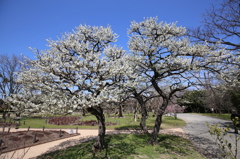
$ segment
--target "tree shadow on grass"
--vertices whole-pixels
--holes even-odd
[[[158,143],[159,143],[156,148],[156,152],[157,151],[162,154],[165,153],[172,153],[177,154],[182,156],[187,155],[192,152],[193,149],[192,146],[191,142],[187,139],[185,139],[181,137],[173,135],[160,134],[158,137]]]
[[[126,134],[122,134],[120,135],[109,135],[106,137],[105,148],[105,154],[104,158],[108,158],[108,157],[116,159],[120,159],[125,158],[128,156],[132,155],[137,154],[136,149],[138,146],[133,142],[129,142],[126,138],[127,135]]]
[[[97,159],[104,158],[111,158],[118,159],[127,158],[132,155],[137,156],[143,154],[140,150],[147,151],[150,149],[159,152],[159,154],[166,153],[178,154],[183,155],[188,155],[186,148],[186,145],[181,147],[185,148],[178,147],[182,140],[188,140],[186,139],[182,139],[181,137],[163,134],[159,134],[158,140],[160,144],[153,146],[148,145],[148,149],[145,149],[150,138],[150,135],[140,134],[136,134],[131,131],[123,131],[115,132],[108,132],[105,138],[105,149],[99,152],[95,152],[92,148],[93,142],[94,144],[95,137],[90,137],[82,139],[76,140],[70,140],[62,143],[52,148],[50,153],[44,155],[37,158],[76,158],[82,158],[86,159],[91,158]],[[119,134],[113,134],[115,133],[121,133]],[[187,144],[185,142],[183,144]],[[192,147],[192,145],[189,146]]]
[[[115,128],[115,130],[141,130],[141,127],[136,125],[130,125],[128,126],[123,126]]]
[[[76,158],[76,154],[78,156],[84,156],[92,152],[92,148],[93,142],[94,141],[96,137],[94,136],[89,136],[84,138],[78,139],[73,139],[65,141],[51,148],[46,152],[42,155],[37,157],[39,159],[56,158],[56,159],[67,158]]]
[[[113,153],[110,151],[114,151],[125,155],[119,156],[120,155],[110,156],[110,158],[125,158],[131,155],[141,155],[139,151],[138,153],[138,148],[143,148],[147,145],[149,145],[148,147],[150,147],[150,149],[153,149],[161,154],[165,153],[166,154],[171,154],[175,155],[177,154],[182,156],[186,156],[190,154],[194,149],[190,141],[181,137],[172,135],[160,134],[159,133],[158,140],[159,144],[152,146],[150,145],[148,143],[151,137],[151,135],[143,134],[132,134],[127,136],[125,135],[121,136],[117,135],[116,136],[112,136],[111,140],[117,139],[117,141],[122,141],[117,147],[113,145],[111,145],[111,142],[108,142],[108,146],[115,149],[108,150],[109,154]],[[128,138],[129,138],[130,143],[123,140],[127,137]],[[109,157],[107,154],[105,157]],[[146,149],[142,151],[147,151]]]
[[[136,125],[127,125],[125,126],[121,126],[114,129],[117,130],[136,130],[137,131],[142,130],[140,126]],[[148,130],[152,130],[154,127],[152,126],[147,126]]]
[[[115,135],[117,134],[113,134],[111,135],[106,135],[105,140],[105,148],[103,151],[99,152],[95,152],[92,148],[93,144],[95,140],[95,137],[88,137],[83,139],[77,140],[70,140],[62,143],[52,148],[47,152],[44,155],[36,157],[39,159],[42,158],[72,158],[83,158],[92,158],[96,159],[101,158],[108,158],[108,157],[116,159],[125,158],[131,155],[136,154],[135,150],[137,146],[134,142],[128,142],[130,141],[126,139],[127,134],[123,134]]]

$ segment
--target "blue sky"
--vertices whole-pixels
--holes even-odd
[[[47,49],[46,44],[47,44],[46,39],[55,39],[61,36],[61,33],[70,31],[80,24],[84,24],[98,26],[104,26],[111,25],[114,32],[120,35],[116,44],[126,49],[128,40],[127,33],[131,21],[142,21],[146,17],[154,17],[158,16],[159,21],[165,21],[169,23],[178,21],[178,26],[191,27],[195,27],[199,26],[202,19],[202,13],[212,5],[210,4],[219,4],[221,0],[0,0],[0,54],[14,54],[18,55],[23,54],[29,58],[34,59],[34,54],[29,49],[28,47],[36,48],[40,50]]]

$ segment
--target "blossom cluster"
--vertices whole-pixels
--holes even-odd
[[[168,100],[177,91],[185,89],[199,81],[192,75],[198,72],[207,71],[216,74],[222,78],[232,74],[234,69],[229,67],[229,63],[233,63],[233,57],[231,53],[223,47],[206,43],[192,43],[186,35],[186,28],[177,26],[177,23],[170,23],[158,22],[158,18],[148,18],[141,22],[133,21],[128,31],[129,37],[129,53],[113,44],[116,42],[118,35],[113,32],[110,26],[102,27],[83,25],[78,26],[74,31],[63,34],[62,37],[56,40],[47,39],[49,49],[41,51],[32,48],[37,60],[31,60],[31,67],[28,67],[19,74],[18,82],[22,84],[23,88],[21,92],[12,96],[8,100],[12,105],[12,109],[16,111],[35,112],[62,113],[67,113],[85,107],[89,107],[98,106],[105,102],[119,102],[122,98],[128,94],[128,90],[134,89],[139,91],[154,87],[156,91]],[[164,92],[170,92],[169,97],[163,96]]]
[[[124,76],[127,75],[134,77],[134,74],[132,70],[126,62],[129,57],[128,57],[123,49],[110,44],[116,41],[117,34],[113,33],[110,27],[94,27],[85,25],[81,25],[72,33],[65,33],[62,38],[55,41],[51,40],[48,40],[48,45],[50,49],[43,51],[33,50],[38,60],[32,60],[31,63],[32,67],[23,71],[19,76],[18,81],[24,86],[22,92],[13,96],[7,100],[23,108],[22,111],[35,112],[62,113],[66,113],[85,107],[89,107],[101,105],[104,102],[117,102],[123,94],[123,85],[131,85],[128,81],[123,80]],[[21,111],[15,105],[14,107],[15,111]]]
[[[130,36],[129,44],[129,48],[133,56],[140,57],[134,61],[138,66],[139,70],[138,71],[145,75],[148,79],[149,82],[155,79],[160,87],[165,86],[173,90],[179,88],[185,88],[193,84],[198,85],[200,81],[193,74],[206,71],[220,77],[227,76],[227,72],[229,73],[230,68],[229,66],[230,62],[233,58],[232,54],[230,51],[219,45],[211,45],[207,43],[192,43],[187,35],[186,37],[186,29],[183,27],[177,27],[175,22],[168,24],[163,22],[159,22],[157,17],[153,18],[147,18],[142,22],[133,21],[128,32]]]

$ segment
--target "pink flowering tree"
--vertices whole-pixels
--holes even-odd
[[[177,113],[183,113],[185,108],[183,105],[182,107],[177,104],[171,104],[173,105],[168,105],[166,109],[165,110],[165,114],[168,114],[172,116],[172,113],[174,117],[177,118]]]

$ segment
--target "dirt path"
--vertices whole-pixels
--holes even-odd
[[[220,156],[221,152],[221,151],[218,145],[208,131],[209,128],[207,127],[206,122],[210,123],[208,124],[210,125],[219,124],[219,126],[233,125],[231,121],[215,118],[200,115],[190,114],[186,114],[182,113],[184,114],[178,114],[178,118],[183,119],[187,124],[183,129],[190,139],[194,145],[199,151],[201,153],[210,159],[213,158],[222,158],[222,156]],[[232,130],[231,128],[228,134],[225,139],[226,139],[234,145],[235,145],[234,141],[236,136],[235,136],[233,128]],[[240,158],[240,148],[238,151],[238,157],[236,158]],[[240,137],[239,133],[236,137]],[[232,134],[232,137],[227,136]],[[238,146],[240,143],[240,141],[238,141]]]

